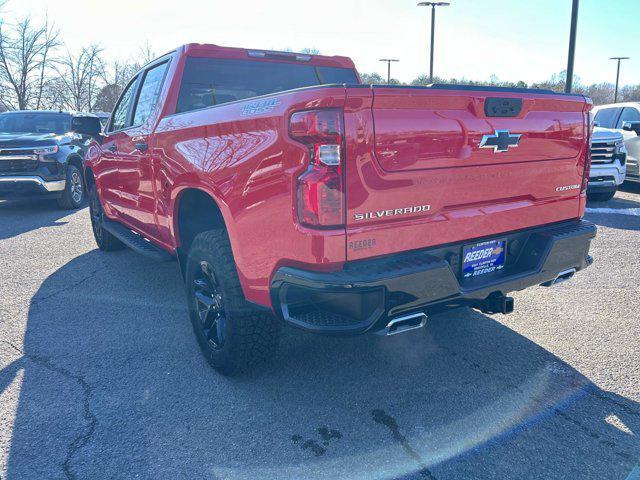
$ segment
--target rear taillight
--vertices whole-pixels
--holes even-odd
[[[588,186],[590,172],[591,166],[591,145],[592,133],[594,126],[594,115],[590,112],[588,113],[587,136],[587,146],[585,151],[584,166],[582,182],[581,189],[581,193],[586,193]]]
[[[306,226],[317,227],[335,227],[344,225],[343,151],[342,144],[343,128],[341,111],[332,109],[297,112],[291,116],[289,130],[292,138],[304,144],[309,148],[310,156],[310,164],[306,171],[297,178],[297,206],[299,221]]]

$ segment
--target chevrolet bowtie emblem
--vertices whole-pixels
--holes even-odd
[[[496,130],[494,134],[484,135],[479,145],[479,148],[493,148],[495,153],[508,151],[510,147],[517,147],[521,136],[521,134],[517,134],[511,135],[508,130]]]

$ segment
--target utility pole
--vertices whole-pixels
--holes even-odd
[[[388,77],[387,78],[387,84],[390,84],[391,74],[391,63],[394,62],[399,62],[399,60],[397,59],[380,59],[380,62],[386,62],[387,64]]]
[[[617,60],[617,70],[615,86],[614,101],[614,103],[617,103],[618,95],[619,84],[620,68],[621,60],[626,60],[631,58],[629,57],[610,57],[610,60]]]
[[[565,93],[571,93],[572,88],[574,64],[576,39],[578,14],[579,0],[573,0],[572,7],[571,22],[570,37],[568,59],[566,74]]]
[[[431,19],[431,31],[430,54],[430,83],[433,83],[433,77],[434,55],[435,23],[435,11],[436,7],[441,6],[448,6],[451,4],[448,2],[439,2],[427,1],[418,3],[418,6],[432,6]]]

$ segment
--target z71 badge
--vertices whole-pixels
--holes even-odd
[[[281,103],[278,99],[272,98],[253,102],[246,104],[242,107],[241,116],[249,116],[262,114],[272,112],[274,108],[280,105]]]

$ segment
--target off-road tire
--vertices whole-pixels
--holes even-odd
[[[196,236],[189,250],[186,263],[186,290],[190,317],[197,340],[204,355],[210,365],[221,374],[229,376],[245,373],[275,356],[279,340],[280,323],[271,313],[247,302],[242,291],[227,233],[223,228],[200,233]],[[205,263],[211,269],[216,281],[216,289],[220,297],[224,316],[224,322],[222,328],[224,340],[217,348],[213,347],[204,327],[198,310],[199,304],[196,298],[197,280]]]
[[[67,210],[72,210],[80,208],[84,202],[85,198],[85,188],[83,176],[79,169],[76,166],[69,164],[66,170],[66,182],[65,189],[57,201],[60,208]]]
[[[588,192],[587,197],[589,201],[598,202],[606,202],[614,198],[615,194],[616,194],[617,190],[612,190],[614,191],[606,192],[599,192],[589,193]]]
[[[105,251],[114,251],[123,249],[125,246],[122,242],[105,229],[102,224],[104,218],[104,214],[97,190],[95,185],[92,185],[89,190],[89,206],[93,235],[99,249]]]

